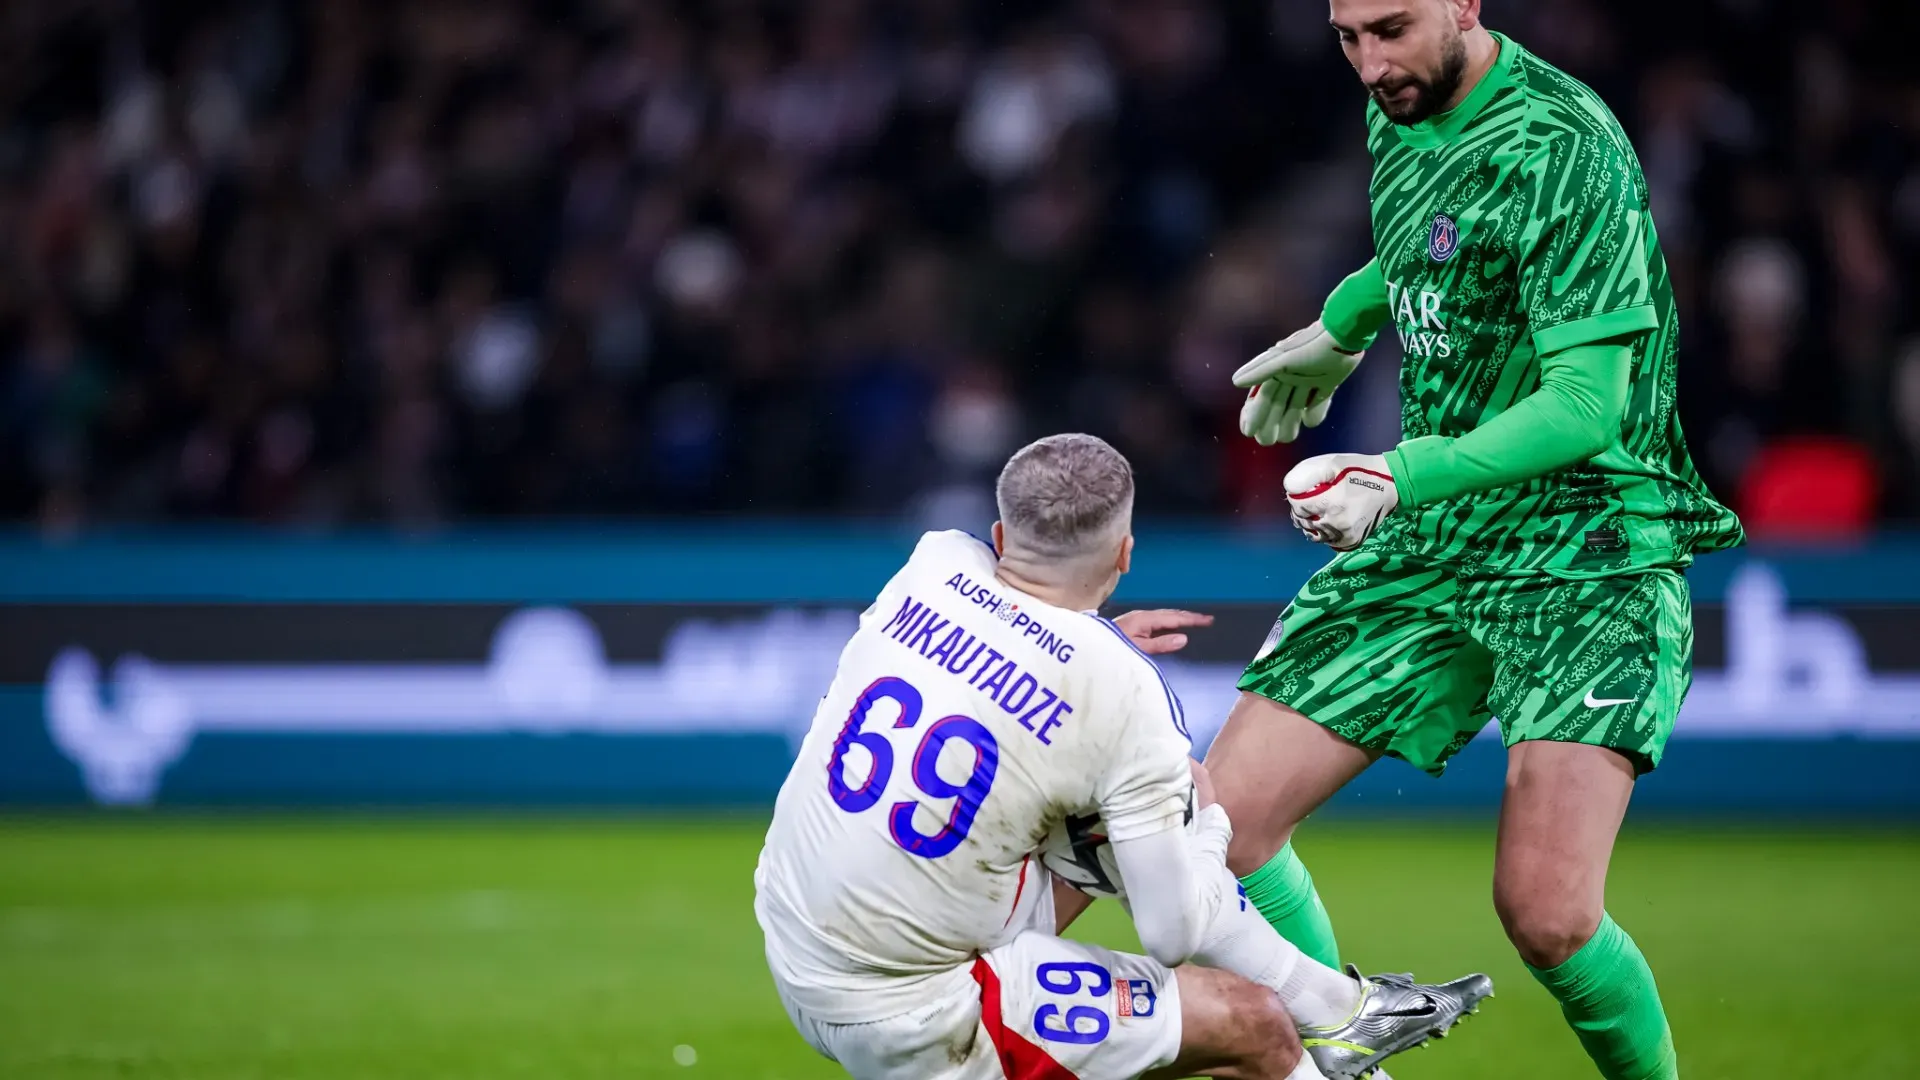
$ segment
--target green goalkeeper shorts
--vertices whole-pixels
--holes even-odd
[[[1311,578],[1282,614],[1265,646],[1243,674],[1238,687],[1282,703],[1365,748],[1403,759],[1433,775],[1495,716],[1507,747],[1528,739],[1584,743],[1611,748],[1629,757],[1642,773],[1657,767],[1691,678],[1692,629],[1688,588],[1679,571],[1664,570],[1583,580],[1546,577],[1460,579],[1448,568],[1396,552],[1361,549],[1341,555]]]

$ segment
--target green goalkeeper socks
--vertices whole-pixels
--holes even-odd
[[[1248,899],[1281,936],[1291,942],[1306,955],[1329,967],[1340,967],[1338,947],[1328,914],[1314,887],[1312,877],[1289,843],[1264,865],[1241,880]]]
[[[1586,945],[1559,966],[1545,970],[1528,967],[1536,979],[1560,1002],[1564,1016],[1606,1080],[1677,1080],[1679,1073],[1673,1039],[1650,968],[1634,941],[1606,915]]]

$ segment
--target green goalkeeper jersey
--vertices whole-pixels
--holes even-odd
[[[1416,126],[1395,125],[1370,103],[1371,199],[1376,261],[1385,284],[1384,309],[1372,300],[1346,336],[1363,338],[1389,320],[1402,342],[1403,445],[1388,460],[1412,465],[1444,439],[1465,435],[1539,388],[1543,357],[1599,342],[1631,346],[1630,381],[1619,440],[1589,460],[1526,482],[1421,505],[1404,505],[1382,525],[1377,541],[1412,554],[1444,560],[1463,574],[1588,577],[1688,564],[1694,553],[1737,545],[1743,538],[1737,518],[1708,493],[1687,452],[1675,408],[1678,325],[1669,277],[1647,207],[1647,187],[1632,147],[1613,115],[1592,90],[1497,34],[1500,52],[1494,66],[1457,108]]]

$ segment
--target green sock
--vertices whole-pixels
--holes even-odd
[[[1248,899],[1281,936],[1291,942],[1308,956],[1329,967],[1340,968],[1339,950],[1328,914],[1314,887],[1312,876],[1288,843],[1264,865],[1241,880]]]
[[[1672,1034],[1649,966],[1635,942],[1608,916],[1604,916],[1594,936],[1568,960],[1549,970],[1528,967],[1536,979],[1560,1002],[1563,1014],[1606,1080],[1677,1080],[1679,1074]]]

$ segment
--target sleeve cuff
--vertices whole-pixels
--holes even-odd
[[[1105,822],[1109,841],[1120,842],[1143,838],[1183,827],[1186,813],[1185,799],[1168,799],[1160,805],[1128,813],[1114,814],[1103,810],[1102,815]]]
[[[1335,328],[1327,324],[1323,316],[1322,324],[1329,336],[1340,350],[1349,353],[1360,353],[1370,348],[1378,332],[1361,334],[1349,327]]]
[[[1444,473],[1447,459],[1451,456],[1452,438],[1429,435],[1405,441],[1383,456],[1394,482],[1400,505],[1414,507],[1433,501],[1423,490],[1423,479]]]
[[[1653,330],[1659,325],[1654,305],[1648,303],[1586,317],[1536,330],[1531,337],[1537,354],[1545,355],[1584,345]]]
[[[1387,313],[1386,286],[1384,277],[1375,258],[1345,279],[1332,291],[1323,307],[1321,318],[1322,325],[1338,347],[1349,352],[1360,352],[1370,347]]]

